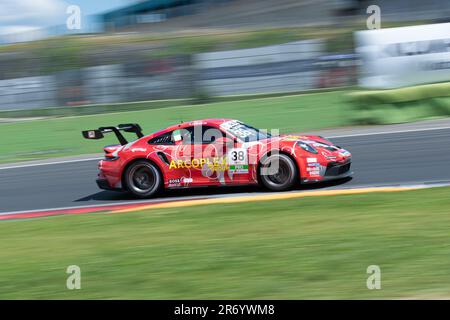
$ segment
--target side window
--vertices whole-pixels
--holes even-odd
[[[183,128],[179,130],[178,131],[183,144],[189,145],[195,143],[194,128],[195,127],[186,127],[188,128]]]
[[[147,143],[152,144],[175,144],[176,141],[182,141],[182,144],[209,144],[213,142],[217,139],[226,136],[220,129],[214,127],[208,126],[193,126],[190,127],[179,129],[161,135],[152,139]]]
[[[173,137],[172,136],[172,132],[168,132],[155,137],[148,141],[149,144],[168,145],[173,145],[174,143]]]
[[[217,128],[209,126],[195,126],[189,127],[179,130],[182,138],[183,144],[209,144],[213,142],[219,138],[224,137],[224,133]]]
[[[214,127],[208,126],[203,126],[202,131],[202,143],[204,144],[208,144],[212,143],[219,138],[222,138],[226,135],[219,129]]]

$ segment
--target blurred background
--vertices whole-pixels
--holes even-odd
[[[56,207],[72,215],[0,222],[0,298],[154,298],[298,299],[303,298],[419,298],[448,299],[450,290],[449,187],[400,192],[316,197],[164,208],[124,214],[96,213],[79,215],[99,205],[130,204],[134,198],[122,193],[99,190],[94,182],[103,146],[118,142],[113,134],[95,142],[82,139],[80,131],[125,123],[139,123],[147,134],[182,121],[217,117],[235,118],[262,129],[279,129],[281,133],[317,133],[352,152],[354,180],[316,186],[299,186],[297,192],[314,188],[331,191],[344,188],[450,185],[450,149],[450,0],[385,0],[373,1],[339,0],[68,0],[0,0],[0,137],[0,219],[16,219],[14,214],[59,214]],[[166,201],[196,197],[202,198],[261,194],[262,189],[250,188],[235,190],[184,190],[147,201]],[[82,268],[82,290],[69,290],[65,287],[67,266],[75,264]],[[368,290],[366,285],[368,265],[381,265],[383,290]]]
[[[25,10],[27,1],[3,1],[5,19],[0,25],[0,110],[20,110],[53,107],[73,108],[82,105],[118,103],[164,99],[193,98],[197,101],[206,101],[211,97],[289,92],[301,92],[305,90],[353,86],[358,83],[358,65],[362,62],[355,47],[354,32],[366,29],[367,9],[371,1],[235,0],[198,0],[98,1],[94,7],[86,1],[73,1],[80,9],[80,29],[68,29],[66,23],[70,16],[66,11],[68,5],[58,0],[41,0],[49,8],[27,21],[27,12],[14,11],[14,16],[7,12],[17,8]],[[376,2],[381,9],[381,24],[382,28],[447,22],[450,15],[450,2],[443,0],[419,1],[394,0]]]

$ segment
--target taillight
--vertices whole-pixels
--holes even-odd
[[[118,160],[119,158],[118,156],[114,156],[111,154],[105,154],[105,160],[107,161],[111,161]]]

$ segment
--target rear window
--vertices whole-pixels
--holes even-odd
[[[155,137],[148,141],[149,144],[166,145],[171,145],[175,144],[175,143],[172,136],[172,132],[168,132]]]

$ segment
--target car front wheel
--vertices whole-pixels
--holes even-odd
[[[291,189],[295,184],[297,180],[298,176],[297,172],[297,168],[293,160],[288,156],[284,154],[274,154],[267,157],[261,161],[260,170],[260,179],[263,185],[269,189],[275,191],[283,191]]]

